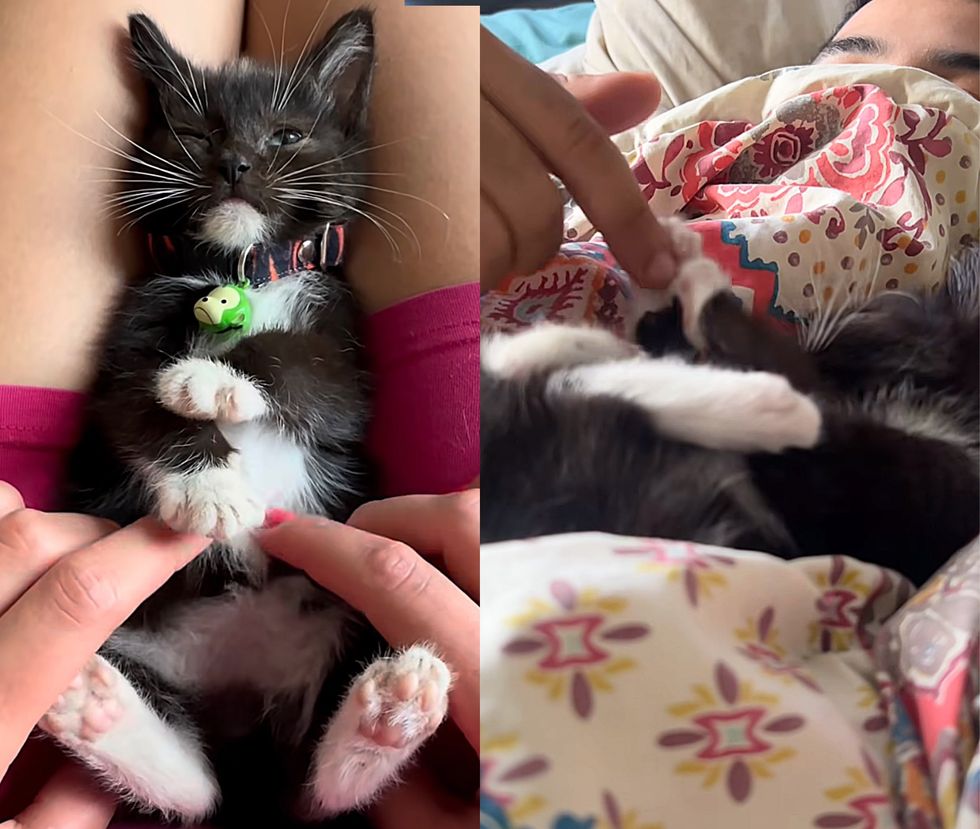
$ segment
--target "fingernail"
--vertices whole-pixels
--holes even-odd
[[[661,251],[656,254],[644,276],[643,287],[660,288],[667,286],[676,275],[677,265],[675,258],[669,252]]]
[[[288,522],[294,520],[297,516],[293,513],[284,509],[276,508],[268,510],[265,515],[265,520],[263,525],[263,529],[271,529]]]

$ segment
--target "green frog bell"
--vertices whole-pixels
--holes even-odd
[[[247,333],[251,322],[252,312],[251,305],[244,288],[236,285],[225,285],[214,289],[206,296],[197,301],[194,306],[194,315],[202,330],[212,334]]]

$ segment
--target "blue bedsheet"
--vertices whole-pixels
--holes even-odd
[[[538,63],[563,52],[584,42],[589,22],[595,9],[594,3],[589,2],[549,9],[515,9],[482,16],[481,21],[493,34],[532,63]]]

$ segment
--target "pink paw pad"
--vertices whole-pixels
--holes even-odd
[[[93,742],[106,733],[117,723],[124,711],[116,695],[116,677],[112,668],[99,656],[92,658],[58,698],[39,723],[43,730],[60,739],[68,742],[75,741]]]
[[[431,735],[442,721],[446,713],[450,674],[443,661],[424,648],[414,647],[395,657],[377,661],[365,672],[354,694],[361,709],[359,733],[379,746],[391,748],[401,748],[420,741]]]

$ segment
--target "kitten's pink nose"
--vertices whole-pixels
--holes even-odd
[[[222,176],[228,184],[234,187],[251,166],[242,156],[238,154],[224,157],[220,162],[219,169]]]

